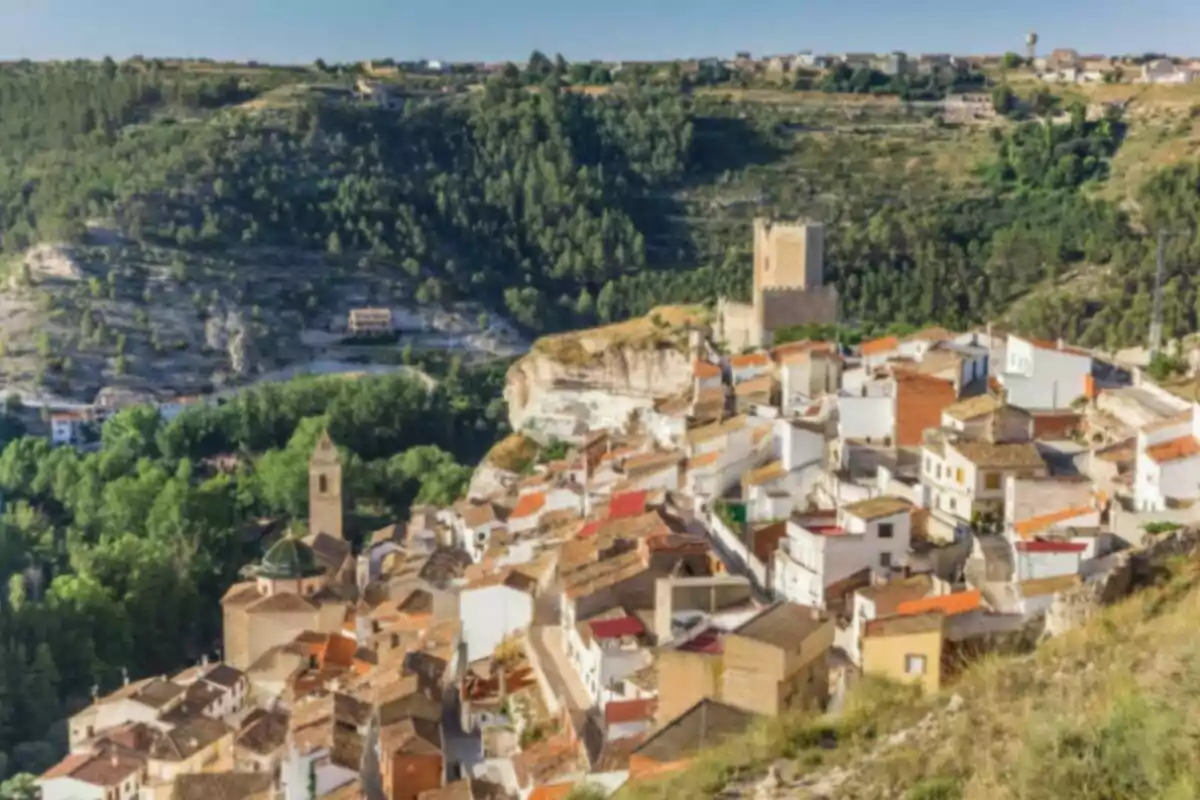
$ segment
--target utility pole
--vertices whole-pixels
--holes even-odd
[[[1156,270],[1152,318],[1149,331],[1149,355],[1151,359],[1158,354],[1162,346],[1163,320],[1163,303],[1162,290],[1165,256],[1165,245],[1168,238],[1173,237],[1190,235],[1190,231],[1182,230],[1171,231],[1165,230],[1160,230],[1157,235]]]

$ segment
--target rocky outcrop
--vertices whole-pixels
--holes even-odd
[[[544,338],[509,369],[504,393],[512,427],[544,441],[553,436],[566,440],[577,440],[593,428],[621,428],[634,410],[653,407],[654,399],[676,396],[688,389],[692,380],[692,361],[701,336],[702,319],[693,309],[659,308],[646,317],[615,325]]]

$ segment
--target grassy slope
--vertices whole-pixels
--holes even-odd
[[[1200,640],[1195,635],[1195,620],[1200,614],[1200,561],[1176,562],[1167,580],[1111,608],[1079,630],[1044,644],[1034,655],[993,657],[973,665],[946,694],[956,693],[966,701],[956,714],[947,710],[947,696],[918,699],[902,688],[865,681],[851,697],[846,715],[840,722],[777,720],[700,757],[689,770],[664,781],[629,788],[621,796],[636,799],[714,796],[719,790],[751,797],[768,764],[785,762],[783,771],[825,778],[840,768],[845,776],[832,795],[849,798],[909,798],[913,800],[1077,800],[1133,800],[1137,798],[1193,798],[1200,792],[1200,753],[1194,744],[1200,731]],[[801,786],[785,786],[777,796],[804,797],[809,793]],[[902,729],[911,731],[903,742],[887,741]],[[823,748],[820,744],[836,735],[837,748]],[[929,724],[914,725],[929,713]]]

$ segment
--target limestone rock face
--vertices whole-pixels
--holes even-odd
[[[621,428],[634,410],[652,408],[656,398],[676,397],[691,387],[693,352],[699,324],[697,315],[677,308],[657,309],[646,317],[624,323],[540,339],[530,352],[510,367],[504,392],[512,427],[542,441],[554,437],[573,442],[586,435],[589,428]]]

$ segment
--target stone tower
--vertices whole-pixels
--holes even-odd
[[[795,289],[813,290],[823,286],[824,258],[824,226],[820,223],[805,221],[789,223],[774,223],[763,218],[756,218],[754,222],[754,289],[756,301],[764,290],[777,289]]]
[[[313,535],[324,533],[340,540],[343,536],[342,468],[336,447],[326,431],[321,435],[309,463],[309,533]]]

